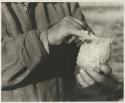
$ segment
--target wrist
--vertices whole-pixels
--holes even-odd
[[[53,35],[54,34],[52,29],[51,31],[51,27],[47,32],[48,37],[47,35],[48,38],[48,42],[49,46],[54,46],[55,43],[54,42],[55,39],[53,38],[57,38]]]
[[[46,29],[44,32],[43,30],[40,34],[40,39],[42,42],[47,53],[49,54],[50,50],[49,52],[49,46],[48,35],[48,31]]]
[[[52,41],[50,36],[50,32],[49,29],[47,33],[48,37],[47,35],[48,40],[48,44],[51,45],[52,45]]]

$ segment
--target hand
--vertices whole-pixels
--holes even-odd
[[[67,44],[72,43],[74,41],[79,44],[80,42],[79,36],[80,37],[84,36],[83,35],[83,33],[81,33],[81,30],[83,25],[82,21],[80,21],[72,17],[69,16],[62,19],[62,20],[53,26],[48,30],[48,40],[50,45],[59,45],[65,41],[68,36]],[[86,34],[88,33],[87,31]]]
[[[80,69],[79,73],[77,75],[77,79],[79,83],[83,88],[88,87],[97,83],[98,82],[99,83],[103,83],[107,77],[107,76],[111,74],[111,68],[107,65],[103,65],[101,68],[101,72],[97,72],[93,70],[88,69],[86,70],[82,68],[83,69]]]

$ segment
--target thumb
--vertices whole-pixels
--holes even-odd
[[[110,75],[112,71],[112,69],[107,65],[102,65],[101,67],[101,71],[106,75]]]

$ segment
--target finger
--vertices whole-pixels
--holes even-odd
[[[70,30],[76,30],[80,31],[80,29],[79,29],[75,26],[74,26],[71,24],[67,23],[66,25],[65,23],[65,29],[70,32]]]
[[[76,42],[78,48],[83,42],[83,38],[79,37],[77,38],[78,42],[77,40]]]
[[[72,36],[67,42],[68,44],[72,43],[75,39],[75,36]]]
[[[67,23],[66,25],[65,23],[65,29],[69,31],[67,32],[71,35],[77,36],[82,38],[80,39],[89,39],[91,37],[88,35],[88,31],[82,30],[84,29],[80,30],[76,27],[75,26],[71,26],[73,25]]]
[[[68,31],[69,35],[73,35],[79,37],[85,37],[81,34],[81,30],[77,29],[73,28],[75,29],[72,28],[68,28]]]
[[[92,38],[89,34],[89,32],[82,29],[81,32],[81,34],[82,36],[78,38],[82,41],[86,41],[85,40],[89,42],[90,40],[91,42]]]
[[[83,42],[82,41],[75,46],[80,47]]]
[[[81,25],[72,19],[67,19],[67,23],[70,23],[68,25],[74,26],[78,28],[80,31],[81,29]]]
[[[104,82],[105,78],[105,76],[100,74],[100,73],[97,72],[92,70],[87,69],[88,74],[96,81],[99,82]]]
[[[80,74],[77,74],[77,78],[79,83],[82,87],[87,87],[88,85],[82,78]]]
[[[86,82],[87,83],[90,85],[92,85],[96,82],[95,81],[85,70],[81,69],[80,70],[80,74],[81,76]]]
[[[102,65],[101,67],[101,71],[106,75],[110,75],[112,71],[112,69],[107,65]]]
[[[67,20],[71,22],[80,26],[81,29],[83,25],[83,22],[73,17],[68,17],[68,19]]]
[[[76,37],[74,41],[77,45],[80,41],[81,43],[81,40],[77,37]]]
[[[80,41],[76,43],[76,47],[78,47],[83,43]]]
[[[81,42],[82,44],[85,39],[84,37],[78,37],[78,38]]]
[[[81,32],[83,36],[84,34],[84,38],[90,38],[89,33],[88,31],[82,29]]]
[[[78,74],[79,72],[79,67],[80,66],[76,65],[75,73]]]
[[[80,25],[83,26],[83,22],[75,18],[73,18],[74,21]]]

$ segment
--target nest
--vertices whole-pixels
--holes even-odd
[[[111,54],[111,47],[112,39],[110,38],[104,38],[93,35],[89,36],[88,37],[86,36],[87,37],[89,41],[86,41],[84,36],[83,42],[84,41],[80,48],[77,58],[77,61],[76,62],[78,67],[85,69],[89,69],[98,71],[99,73],[101,66],[101,65],[108,64]]]

